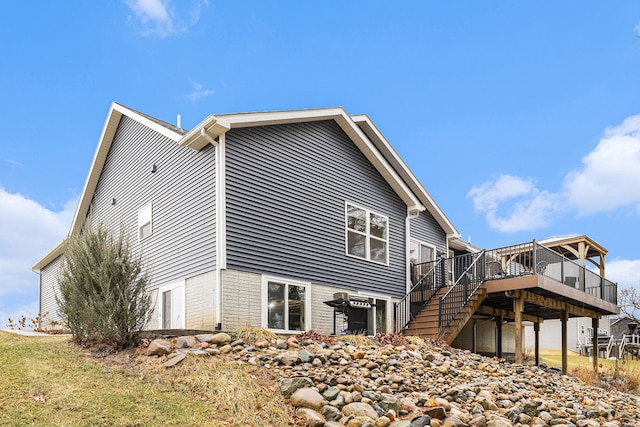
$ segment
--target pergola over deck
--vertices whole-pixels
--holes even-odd
[[[605,277],[605,256],[609,251],[586,235],[573,235],[571,236],[564,236],[548,238],[540,241],[538,243],[563,255],[568,259],[577,261],[579,265],[585,267],[585,261],[588,261],[598,268],[600,276]]]
[[[509,319],[515,321],[515,363],[522,363],[522,321],[534,322],[536,365],[539,361],[539,324],[548,319],[560,319],[562,327],[562,356],[563,374],[567,371],[567,321],[569,317],[591,317],[596,343],[600,316],[618,314],[617,297],[617,286],[604,278],[604,257],[608,251],[585,235],[550,239],[540,242],[533,242],[491,250],[485,252],[487,269],[482,287],[487,294],[476,313],[495,316],[498,330],[497,352],[501,357],[501,332],[503,320]],[[585,261],[589,261],[598,268],[600,275],[585,268]],[[593,364],[597,370],[597,351],[594,351]]]

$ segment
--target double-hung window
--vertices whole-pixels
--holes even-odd
[[[346,253],[351,256],[385,264],[388,264],[388,247],[389,221],[388,217],[373,212],[346,202]]]

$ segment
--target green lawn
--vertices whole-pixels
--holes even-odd
[[[601,369],[607,370],[615,368],[616,364],[620,367],[624,367],[626,369],[640,372],[640,361],[634,360],[617,361],[599,358],[598,363],[602,365]],[[568,356],[567,359],[569,372],[577,367],[593,367],[593,362],[588,357],[582,356]],[[562,366],[561,355],[556,355],[540,354],[541,361],[545,362],[550,367],[558,367]]]
[[[613,376],[624,381],[616,381],[616,387],[620,391],[631,393],[640,394],[640,361],[636,360],[611,360],[598,358],[598,373],[609,377]],[[593,372],[593,363],[588,357],[580,356],[567,356],[567,372],[576,376],[586,383],[599,386],[602,384],[602,380]],[[561,355],[541,355],[541,361],[545,362],[550,367],[560,367],[562,363],[561,360]],[[604,378],[605,383],[611,380]]]
[[[24,337],[0,331],[0,425],[5,426],[118,426],[199,425],[203,426],[262,425],[287,425],[286,408],[277,393],[264,393],[245,368],[223,362],[213,357],[204,359],[188,358],[179,366],[168,370],[160,367],[160,361],[141,355],[139,367],[110,367],[96,361],[71,344],[67,337]]]

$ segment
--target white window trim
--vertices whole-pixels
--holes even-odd
[[[392,320],[394,314],[392,310],[393,305],[392,300],[390,296],[373,293],[364,292],[358,292],[356,295],[367,298],[373,298],[378,300],[382,300],[386,301],[386,323],[385,328],[388,334],[392,331]],[[375,336],[376,327],[377,325],[374,324],[372,328]],[[373,309],[377,312],[377,307],[370,307]],[[373,317],[375,322],[375,314]]]
[[[163,315],[162,298],[163,292],[177,288],[181,288],[182,296],[182,318],[179,325],[177,325],[171,329],[185,329],[186,307],[186,291],[185,280],[180,280],[182,281],[175,282],[165,285],[158,287],[157,309],[158,311],[158,325],[159,329],[163,329]]]
[[[261,299],[261,327],[276,333],[287,334],[300,334],[312,329],[311,321],[312,317],[311,308],[311,283],[288,278],[273,276],[262,276]],[[275,282],[298,286],[305,288],[305,329],[302,331],[295,331],[284,329],[278,329],[268,328],[268,282]],[[288,311],[288,297],[285,303],[286,311]]]
[[[348,257],[366,261],[381,265],[389,266],[389,257],[390,247],[389,243],[390,231],[390,221],[388,216],[379,213],[363,207],[357,204],[345,201],[344,215],[345,221],[344,225],[345,229],[345,253]],[[370,235],[369,224],[370,226],[370,214],[374,214],[387,219],[387,233],[385,241],[386,245],[385,262],[377,261],[370,259],[370,240],[371,238],[382,241],[382,239]],[[348,228],[348,206],[350,205],[366,212],[366,228],[367,232],[364,233]],[[348,233],[350,230],[354,232],[365,236],[365,258],[349,254],[348,241]]]
[[[137,226],[138,242],[146,239],[153,235],[153,206],[152,202],[150,202],[138,209],[138,217]],[[142,226],[147,223],[141,223],[141,213],[148,209],[149,211],[149,221],[150,231],[149,235],[143,238],[141,232]]]
[[[420,239],[411,238],[410,241],[410,249],[411,247],[411,243],[415,242],[416,243],[420,246],[426,246],[432,249],[432,259],[428,262],[435,261],[437,258],[437,249],[435,245],[419,240]],[[409,259],[411,259],[411,255],[409,252]]]

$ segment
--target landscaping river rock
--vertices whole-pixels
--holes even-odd
[[[232,341],[231,335],[220,333],[173,340],[173,352],[188,357],[223,357],[267,369],[274,375],[284,398],[296,409],[298,417],[308,426],[341,427],[499,427],[520,426],[623,427],[640,426],[640,400],[637,396],[585,385],[576,378],[536,366],[514,364],[501,359],[484,357],[470,352],[437,345],[432,342],[395,346],[370,343],[356,345],[345,340],[330,344],[308,340],[260,340],[250,343],[240,340]],[[164,356],[167,339],[149,345],[149,354],[159,355],[168,367],[180,363],[175,357]],[[174,348],[183,347],[187,344],[195,344],[188,348]]]

